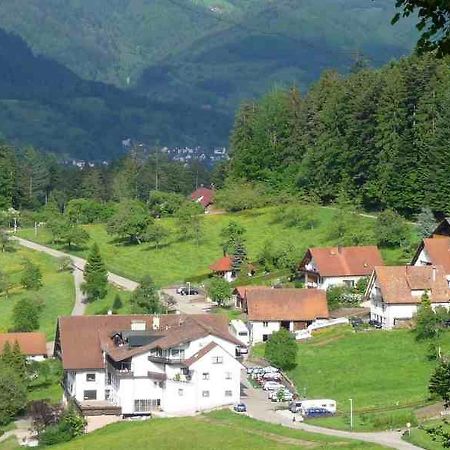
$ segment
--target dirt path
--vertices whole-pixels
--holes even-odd
[[[83,315],[85,311],[86,305],[84,301],[85,299],[81,289],[81,286],[84,280],[84,268],[86,263],[85,259],[65,253],[37,243],[15,236],[11,237],[21,245],[27,248],[45,253],[56,258],[69,257],[72,261],[74,269],[73,273],[75,288],[75,302],[71,315]],[[110,283],[120,287],[125,290],[132,291],[137,288],[138,283],[134,281],[113,273],[108,273],[108,280]]]

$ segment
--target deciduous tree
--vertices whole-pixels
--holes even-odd
[[[272,334],[266,344],[265,351],[265,358],[274,366],[284,370],[290,370],[296,366],[296,358],[298,350],[296,340],[294,335],[284,328],[282,328],[278,331],[273,333]]]

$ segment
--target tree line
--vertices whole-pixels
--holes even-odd
[[[226,172],[229,179],[260,183],[273,189],[282,189],[299,192],[325,203],[334,202],[341,190],[366,209],[382,209],[391,208],[407,215],[418,212],[423,205],[428,205],[436,212],[449,212],[450,182],[448,176],[448,151],[450,143],[450,72],[447,59],[438,59],[430,54],[422,56],[414,55],[389,64],[379,69],[367,68],[363,60],[355,65],[350,75],[343,76],[333,71],[326,71],[304,96],[296,88],[274,90],[257,102],[247,102],[242,105],[237,114],[231,138],[231,159]]]

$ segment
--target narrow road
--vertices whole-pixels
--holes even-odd
[[[242,376],[244,389],[241,399],[247,406],[248,415],[258,420],[264,421],[281,425],[296,429],[300,429],[308,432],[374,443],[391,448],[402,450],[419,450],[421,449],[401,439],[402,432],[393,431],[373,432],[353,432],[326,428],[299,422],[292,422],[292,413],[285,411],[276,412],[273,407],[274,403],[270,402],[267,397],[267,392],[260,389],[254,389],[246,379],[245,371]]]
[[[45,253],[56,258],[67,257],[71,258],[74,268],[73,272],[75,287],[75,303],[71,315],[83,315],[85,311],[86,305],[84,301],[84,296],[81,289],[81,285],[84,280],[84,268],[86,263],[85,259],[75,256],[69,254],[16,236],[12,236],[13,239],[23,246],[27,248]],[[110,283],[129,291],[137,289],[138,283],[134,281],[113,273],[108,272],[108,280]]]

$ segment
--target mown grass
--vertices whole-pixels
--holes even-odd
[[[58,316],[70,314],[73,307],[75,295],[73,277],[71,273],[58,271],[59,264],[57,260],[49,255],[26,249],[16,245],[15,251],[0,253],[0,268],[9,275],[12,285],[8,297],[3,293],[0,297],[0,331],[4,332],[13,326],[11,318],[13,308],[19,299],[27,297],[41,299],[43,306],[39,319],[40,326],[39,330],[45,333],[48,339],[53,339],[54,335],[56,320]],[[22,273],[22,262],[27,258],[40,267],[43,277],[43,286],[37,291],[27,291],[19,284]]]
[[[433,427],[441,425],[444,431],[448,433],[450,432],[450,427],[449,423],[441,420],[435,420],[424,423],[420,427],[411,429],[410,434],[406,433],[403,439],[417,446],[427,450],[443,450],[445,448],[440,440],[433,440],[432,436],[426,432],[426,428]]]
[[[18,450],[22,448],[18,443],[16,436],[12,436],[1,442],[0,443],[0,450]]]
[[[256,449],[277,450],[297,449],[303,447],[308,447],[319,449],[343,448],[348,449],[377,449],[382,447],[375,445],[303,432],[261,422],[226,411],[219,411],[207,415],[185,418],[163,419],[154,419],[143,422],[125,422],[114,424],[63,445],[55,446],[55,450],[71,450],[122,449],[131,446],[140,450],[152,449],[165,450],[173,449],[182,450],[210,450],[215,449],[250,450]]]
[[[239,213],[204,216],[204,232],[199,246],[192,240],[181,240],[177,233],[174,219],[168,218],[161,221],[171,232],[168,242],[157,249],[151,244],[131,245],[116,242],[106,231],[104,225],[100,224],[85,226],[91,238],[85,249],[72,252],[85,257],[89,246],[94,241],[98,243],[109,270],[136,280],[149,273],[158,285],[163,286],[185,281],[200,280],[209,274],[208,266],[222,255],[222,240],[219,232],[232,220],[238,222],[246,228],[246,241],[249,259],[255,260],[266,242],[293,244],[297,250],[299,261],[307,247],[333,245],[333,240],[329,237],[330,227],[336,211],[327,208],[317,207],[318,226],[313,229],[304,229],[289,226],[279,221],[279,207],[269,207]],[[51,238],[47,230],[41,229],[35,238],[33,230],[20,230],[20,236],[51,246]],[[352,227],[355,232],[373,230],[374,218],[355,216]],[[388,264],[403,262],[401,250],[383,250],[384,258]]]
[[[298,343],[297,367],[288,373],[297,388],[299,394],[309,398],[331,398],[336,400],[339,412],[336,417],[317,420],[313,423],[336,428],[348,429],[350,425],[349,414],[350,398],[353,399],[355,429],[362,430],[381,429],[402,426],[413,420],[413,409],[429,401],[428,382],[436,363],[427,359],[427,343],[420,343],[416,341],[412,332],[408,330],[354,332],[350,327],[341,326],[320,331],[310,341]],[[443,334],[441,345],[443,352],[450,351],[450,333]],[[264,345],[258,345],[252,353],[256,358],[264,355]]]

